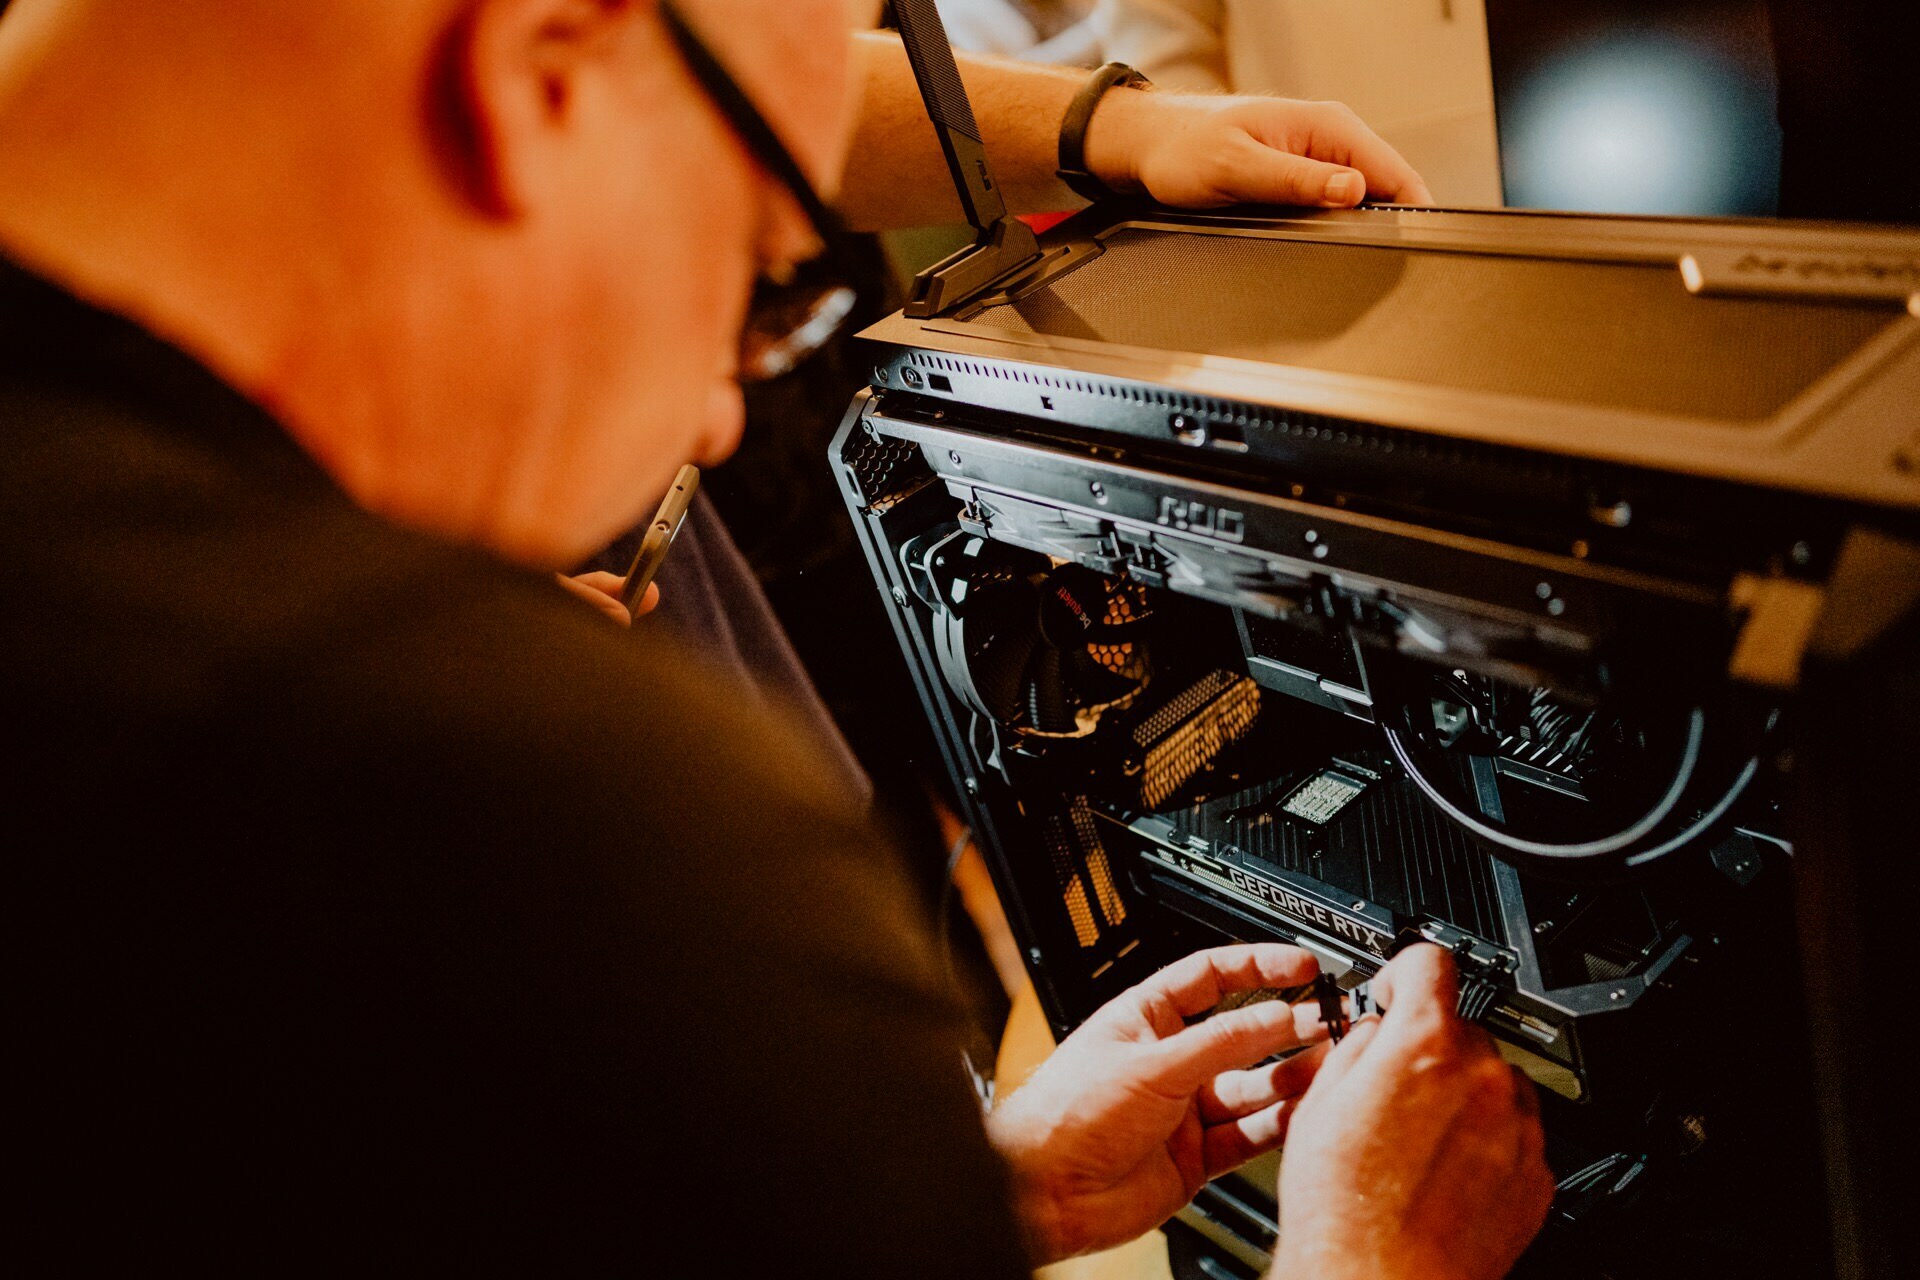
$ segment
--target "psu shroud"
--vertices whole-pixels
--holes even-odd
[[[1858,923],[1911,890],[1915,849],[1896,761],[1913,759],[1920,573],[1920,234],[1832,226],[1383,209],[1196,214],[1112,201],[1055,229],[1037,266],[953,314],[890,318],[869,331],[875,369],[832,447],[836,472],[937,738],[1057,1035],[1159,965],[1222,940],[1283,939],[1308,947],[1352,990],[1415,938],[1449,947],[1463,973],[1462,1005],[1549,1094],[1550,1151],[1563,1185],[1552,1228],[1526,1264],[1545,1274],[1883,1274],[1904,1266],[1888,1119],[1903,1102],[1886,1033],[1854,1015],[1851,994],[1891,959],[1892,942]],[[1181,1218],[1217,1275],[1255,1270],[1276,1229],[1270,1195],[1253,1180],[1215,1184]]]

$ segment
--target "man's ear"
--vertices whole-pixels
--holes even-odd
[[[432,75],[440,148],[462,191],[487,215],[507,219],[522,217],[543,193],[554,191],[567,148],[580,132],[584,77],[601,69],[622,30],[651,0],[476,0],[458,15],[441,41]]]

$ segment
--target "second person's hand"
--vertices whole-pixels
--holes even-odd
[[[1246,96],[1230,97],[1116,91],[1102,102],[1087,135],[1087,159],[1091,170],[1117,190],[1142,190],[1164,204],[1185,207],[1211,207],[1239,203],[1263,203],[1320,207],[1351,207],[1369,197],[1404,204],[1433,204],[1433,195],[1414,168],[1351,110],[1340,103]]]

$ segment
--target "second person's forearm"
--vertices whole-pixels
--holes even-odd
[[[840,205],[852,226],[869,229],[959,222],[963,214],[900,40],[887,33],[863,33],[855,37],[855,75],[863,93]],[[960,56],[961,70],[1002,195],[1015,213],[1072,209],[1085,203],[1055,177],[1058,131],[1071,101],[1086,77],[1079,71]]]

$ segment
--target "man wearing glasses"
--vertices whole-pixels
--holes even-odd
[[[1315,1018],[1269,1002],[1187,1024],[1235,991],[1303,982],[1313,962],[1290,947],[1227,948],[1182,961],[1108,1008],[983,1125],[953,1063],[958,1023],[897,864],[788,725],[739,708],[697,664],[659,644],[625,642],[550,581],[636,519],[681,461],[723,458],[739,432],[745,317],[755,277],[813,254],[828,220],[818,189],[859,225],[947,216],[938,161],[896,46],[843,36],[843,0],[17,0],[0,24],[0,667],[4,674],[8,901],[15,905],[10,1149],[23,1182],[13,1254],[75,1271],[141,1257],[230,1269],[630,1270],[669,1257],[687,1272],[986,1277],[1130,1238],[1290,1129],[1282,1275],[1499,1275],[1540,1220],[1547,1185],[1528,1094],[1452,1010],[1445,958],[1417,947],[1388,972],[1391,1007],[1329,1052]],[[1171,200],[1421,198],[1418,181],[1350,117],[1323,107],[1120,96],[1102,107],[1087,144],[1093,174]],[[1053,135],[1077,77],[985,67],[971,80],[1015,206],[1065,202],[1051,175]]]

